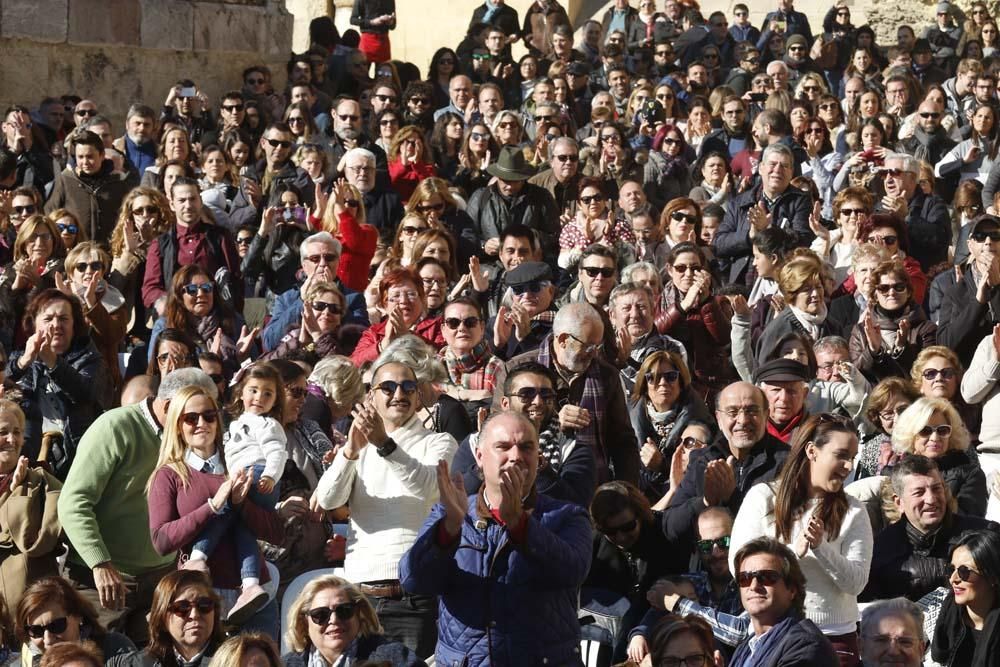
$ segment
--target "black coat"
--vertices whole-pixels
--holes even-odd
[[[932,266],[948,259],[948,248],[951,243],[951,221],[945,201],[935,194],[927,195],[918,188],[908,205],[908,214],[906,220],[909,242],[908,254],[920,262],[922,270],[927,274]]]
[[[379,232],[380,237],[390,245],[394,236],[397,226],[404,216],[404,209],[397,193],[389,188],[376,187],[371,191],[364,194],[364,200],[367,223],[375,227]]]
[[[966,367],[972,361],[976,348],[981,340],[992,333],[993,324],[1000,320],[1000,290],[994,288],[991,292],[987,304],[980,304],[976,298],[977,289],[972,269],[967,269],[963,279],[945,291],[941,302],[940,317],[937,335],[937,343],[953,350]]]
[[[412,651],[401,643],[391,641],[381,635],[360,638],[357,645],[356,659],[376,664],[387,663],[392,667],[426,667],[426,663],[418,658]],[[287,667],[308,667],[308,650],[299,653],[289,652],[282,657],[283,664]]]
[[[996,606],[987,614],[983,628],[977,640],[965,620],[966,612],[965,607],[955,603],[953,591],[949,593],[942,603],[935,627],[934,635],[931,647],[931,655],[935,662],[945,667],[991,667],[997,664],[997,656],[1000,649],[1000,629],[997,624],[1000,617],[1000,610]],[[971,650],[971,655],[962,649]]]
[[[779,646],[772,654],[772,658],[765,662],[754,662],[755,667],[839,667],[840,663],[836,652],[830,642],[813,622],[803,618],[799,623],[791,627],[781,639]]]
[[[542,187],[525,182],[523,189],[519,194],[508,200],[499,193],[495,186],[489,186],[478,191],[470,197],[466,211],[472,220],[477,239],[482,243],[492,238],[498,238],[503,230],[511,224],[520,223],[534,230],[538,233],[546,261],[553,265],[557,252],[557,244],[560,232],[559,214],[552,195]]]
[[[936,460],[944,482],[948,486],[951,496],[957,500],[958,510],[961,514],[980,518],[985,518],[989,495],[985,475],[977,460],[971,457],[964,451],[953,450]],[[883,470],[881,474],[887,476],[891,475],[891,465]]]

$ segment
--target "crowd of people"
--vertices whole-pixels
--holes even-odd
[[[533,0],[524,17],[502,0],[484,0],[459,45],[437,49],[426,70],[392,57],[395,0],[355,0],[350,30],[341,34],[328,16],[311,22],[309,50],[291,55],[284,74],[253,64],[216,100],[182,77],[156,108],[136,99],[126,110],[72,93],[6,109],[0,130],[0,664],[102,666],[609,665],[777,667],[992,666],[1000,649],[1000,391],[1000,57],[995,4],[939,5],[885,46],[837,0],[815,32],[790,0],[778,0],[758,29],[745,3],[704,17],[695,0],[619,0],[575,34],[560,0]]]

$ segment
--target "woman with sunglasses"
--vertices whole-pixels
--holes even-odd
[[[851,359],[858,368],[867,375],[878,380],[894,376],[904,376],[922,350],[935,344],[937,327],[935,323],[929,320],[922,307],[915,301],[909,276],[899,261],[888,261],[879,265],[872,274],[874,293],[859,323],[854,326],[850,339]]]
[[[131,640],[122,634],[108,631],[98,620],[98,614],[92,604],[82,597],[70,582],[61,577],[51,576],[35,581],[25,592],[17,604],[14,614],[15,633],[22,645],[20,665],[38,667],[47,651],[60,643],[69,642],[92,641],[101,649],[106,665],[116,664],[116,660],[136,649]]]
[[[376,359],[392,340],[406,333],[413,333],[422,338],[436,349],[443,347],[445,342],[441,329],[441,317],[428,317],[426,310],[426,297],[422,281],[412,268],[395,268],[387,271],[379,280],[376,307],[385,319],[365,330],[352,355],[354,362],[359,364]]]
[[[816,624],[841,656],[841,665],[859,665],[858,627],[859,615],[857,597],[867,584],[872,556],[873,538],[869,517],[862,503],[846,493],[844,489],[858,451],[858,436],[850,419],[823,413],[808,417],[799,428],[777,481],[752,487],[745,497],[734,522],[729,554],[732,569],[734,556],[743,545],[758,537],[773,537],[794,551],[806,579],[805,616]]]
[[[655,509],[663,510],[670,501],[662,502],[668,491],[676,489],[691,451],[704,447],[711,441],[711,429],[705,429],[697,436],[685,435],[690,424],[704,425],[713,421],[704,401],[691,390],[691,377],[687,365],[678,353],[664,350],[655,352],[644,359],[636,377],[636,383],[629,398],[630,419],[640,446],[640,457],[643,465],[640,471],[640,487]]]
[[[477,122],[472,124],[466,129],[458,155],[459,167],[452,182],[455,186],[465,193],[470,194],[483,187],[487,186],[492,177],[486,171],[492,159],[499,155],[499,146],[493,138],[487,123]]]
[[[692,199],[683,196],[672,199],[665,207],[660,217],[659,225],[664,235],[664,240],[671,249],[681,243],[693,243],[698,244],[702,226],[700,206]]]
[[[921,305],[926,295],[929,280],[916,259],[908,255],[909,243],[908,226],[895,215],[880,212],[863,219],[859,227],[858,238],[861,243],[871,243],[884,247],[890,259],[901,261],[910,281],[914,300]],[[854,291],[854,282],[849,278],[844,285],[848,291]]]
[[[648,161],[645,167],[645,180],[639,182],[644,184],[653,179],[646,190],[651,193],[650,200],[654,207],[660,208],[678,197],[687,197],[692,189],[691,163],[694,159],[695,151],[688,146],[681,128],[670,124],[660,125],[657,121],[657,129],[652,141],[652,150],[648,152]]]
[[[615,216],[609,210],[609,198],[604,189],[604,181],[595,177],[584,177],[579,180],[576,214],[573,218],[566,217],[559,238],[559,248],[558,265],[564,269],[569,269],[579,263],[583,251],[592,244],[599,243],[615,250],[619,255],[634,258],[635,237],[626,219]]]
[[[585,176],[615,181],[619,188],[627,181],[636,181],[644,186],[656,180],[656,174],[653,168],[647,173],[645,166],[636,163],[635,154],[629,144],[623,129],[616,123],[608,122],[596,133],[597,145],[593,147],[585,147],[580,153],[580,172]]]
[[[995,664],[1000,645],[1000,630],[997,626],[1000,607],[1000,536],[989,530],[965,531],[951,549],[949,566],[947,566],[949,591],[941,605],[931,645],[931,656],[936,663],[946,667],[984,667]]]
[[[301,322],[298,327],[289,330],[275,349],[265,355],[260,359],[273,360],[293,357],[297,358],[304,352],[313,353],[317,359],[333,354],[345,354],[345,342],[341,338],[341,325],[346,306],[346,301],[341,291],[335,284],[323,281],[310,283],[304,294]]]
[[[433,107],[426,105],[431,110],[445,107],[450,103],[449,90],[450,78],[459,73],[459,62],[458,57],[453,49],[446,47],[441,47],[433,54],[428,69],[426,81],[433,85],[433,99],[427,102],[433,102]]]
[[[224,640],[223,625],[221,614],[221,600],[206,575],[200,572],[188,570],[178,570],[167,575],[158,583],[154,591],[148,619],[150,644],[144,650],[131,652],[116,659],[114,667],[208,667],[217,648]]]
[[[373,124],[371,136],[376,137],[375,144],[384,151],[388,151],[397,132],[403,124],[403,113],[393,108],[386,108],[376,114],[373,120]]]
[[[333,186],[330,193],[324,197],[321,225],[323,230],[334,236],[341,244],[341,254],[337,272],[337,277],[344,286],[355,291],[363,291],[367,285],[371,264],[376,252],[379,238],[378,230],[372,225],[367,223],[367,214],[363,195],[358,188],[341,178]]]
[[[405,206],[421,180],[436,176],[437,172],[430,147],[426,141],[422,130],[415,126],[409,125],[400,129],[395,136],[387,154],[389,175],[391,184]]]
[[[352,661],[367,661],[373,664],[387,664],[393,667],[418,667],[426,664],[403,644],[386,639],[374,608],[356,585],[334,575],[325,575],[312,579],[289,607],[286,638],[291,650],[283,656],[283,664],[289,667],[307,667],[339,665],[344,656],[350,656]]]
[[[222,450],[222,414],[215,399],[200,386],[192,385],[180,390],[171,401],[165,419],[163,439],[156,466],[147,483],[149,502],[149,528],[154,548],[162,555],[178,551],[184,555],[182,570],[210,570],[213,587],[219,591],[226,603],[228,622],[248,630],[256,628],[267,613],[259,614],[273,592],[262,588],[272,582],[256,539],[278,544],[283,536],[283,528],[277,512],[263,508],[248,497],[255,477],[243,469],[227,471]],[[210,529],[221,529],[223,537],[204,559],[189,560],[204,532]],[[256,571],[258,584],[246,585],[244,576],[251,568]],[[244,550],[256,551],[248,557],[249,563],[241,562],[240,553]],[[253,540],[245,541],[235,527],[236,522]]]
[[[464,118],[453,112],[446,112],[437,119],[430,134],[430,145],[433,157],[433,161],[441,178],[451,181],[456,173],[459,165],[458,160],[458,155],[464,134],[465,123]]]
[[[48,218],[39,213],[27,218],[20,226],[14,243],[12,261],[0,270],[0,311],[3,315],[3,323],[0,327],[0,341],[10,350],[15,340],[22,343],[24,336],[16,329],[30,298],[41,290],[55,287],[55,276],[62,271],[66,252],[56,225]]]
[[[819,192],[821,207],[820,213],[823,219],[829,219],[832,215],[832,202],[836,191],[833,186],[835,177],[839,172],[842,162],[841,155],[834,151],[829,130],[823,120],[810,115],[795,134],[795,140],[805,151],[807,160],[801,164],[802,176],[812,181]]]
[[[75,214],[66,209],[61,208],[51,212],[47,217],[55,224],[67,251],[71,250],[77,243],[88,240],[87,234],[85,228],[80,224],[79,219]]]
[[[444,307],[443,334],[447,344],[441,351],[450,382],[446,390],[450,395],[463,403],[472,418],[476,416],[478,407],[488,407],[496,390],[500,392],[503,388],[496,383],[504,362],[495,356],[486,337],[486,323],[480,305],[474,300],[463,296],[449,301]]]
[[[453,255],[458,266],[465,266],[470,258],[478,254],[479,242],[475,234],[473,220],[460,206],[447,180],[435,177],[422,180],[417,185],[405,207],[406,214],[416,213],[424,217],[431,228],[437,228],[448,232],[455,241],[456,245]]]
[[[254,180],[240,179],[237,169],[230,156],[219,146],[215,145],[204,148],[201,160],[202,176],[199,180],[202,200],[206,207],[211,211],[216,223],[234,232],[241,224],[256,223],[257,207],[253,202],[259,200],[259,190]],[[249,188],[243,189],[249,183],[253,184]]]
[[[952,497],[957,500],[959,512],[973,516],[984,517],[987,509],[988,495],[985,475],[974,453],[969,449],[970,434],[954,406],[947,399],[921,397],[896,418],[892,439],[893,450],[899,455],[918,454],[934,460]],[[884,476],[891,474],[891,467],[882,471]]]
[[[885,468],[897,462],[902,456],[892,449],[892,438],[899,416],[912,404],[919,399],[920,395],[904,377],[889,377],[878,383],[869,394],[864,414],[872,434],[867,437],[861,445],[855,479],[882,475]]]

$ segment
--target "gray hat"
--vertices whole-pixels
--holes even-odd
[[[759,367],[755,373],[754,381],[757,385],[763,382],[793,382],[797,381],[808,382],[810,378],[808,368],[802,363],[789,359],[779,358],[767,362]]]
[[[948,2],[938,2],[936,9],[936,14],[950,13],[951,9],[951,4]]]
[[[523,262],[505,274],[504,281],[507,286],[511,286],[525,284],[538,281],[551,281],[552,277],[551,270],[548,264],[541,262]]]
[[[500,151],[497,161],[490,165],[486,171],[491,175],[506,181],[523,181],[529,179],[535,174],[535,170],[527,161],[521,148],[514,146],[504,146]]]

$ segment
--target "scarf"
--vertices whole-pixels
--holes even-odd
[[[646,401],[646,411],[654,430],[657,434],[661,442],[665,441],[670,435],[674,427],[679,411],[673,408],[663,412],[659,412],[655,410],[651,403]]]
[[[202,341],[204,349],[209,349],[213,342],[217,331],[222,327],[222,322],[216,310],[214,310],[206,316],[199,318],[189,313],[187,314],[188,320],[195,330],[199,339]],[[236,349],[234,341],[223,331],[220,355],[223,359],[235,359],[236,355]]]
[[[489,361],[491,353],[484,338],[467,354],[457,355],[450,348],[446,348],[445,355],[445,360],[449,375],[454,383],[461,384],[462,376],[476,372],[483,367],[485,363]]]
[[[357,644],[359,639],[355,639],[335,663],[331,664],[326,661],[315,647],[311,647],[308,651],[307,662],[307,667],[351,667],[356,664]]]
[[[481,20],[482,23],[491,23],[492,20],[495,14],[499,11],[500,7],[496,4],[490,0],[485,0],[486,10]]]
[[[891,438],[887,434],[882,434],[877,457],[877,464],[873,474],[880,475],[885,468],[896,464],[903,458],[903,454],[895,452],[892,446]]]
[[[545,457],[551,467],[558,472],[562,463],[562,449],[559,440],[559,427],[558,420],[554,415],[545,423],[539,433],[540,454]]]
[[[777,653],[787,633],[799,623],[800,619],[790,613],[763,635],[759,637],[753,652],[751,652],[751,640],[741,643],[737,648],[729,667],[755,667],[759,665],[765,665],[774,664],[777,657]]]
[[[785,426],[781,427],[770,419],[767,422],[767,432],[784,443],[790,443],[793,433],[805,416],[804,410],[791,419]]]
[[[819,311],[816,315],[812,315],[790,305],[788,307],[797,320],[807,332],[814,342],[820,338],[822,324],[824,323],[827,316],[827,307],[825,303],[821,303]]]
[[[685,173],[689,171],[689,166],[687,160],[681,155],[669,157],[664,154],[665,164],[663,171],[664,175],[669,178],[678,178]]]

